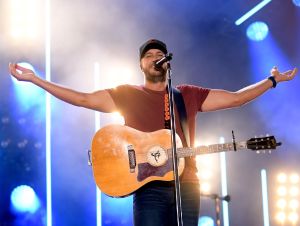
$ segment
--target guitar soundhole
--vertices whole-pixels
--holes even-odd
[[[147,154],[147,160],[149,164],[156,167],[164,165],[168,159],[167,153],[165,151],[162,147],[158,146],[153,146],[155,147],[150,148]]]

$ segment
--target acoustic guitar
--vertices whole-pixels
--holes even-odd
[[[120,125],[109,125],[97,131],[92,140],[91,155],[91,160],[95,182],[102,192],[110,196],[117,197],[123,197],[129,195],[147,183],[154,180],[169,181],[173,181],[173,174],[171,146],[171,135],[170,130],[164,129],[148,133],[139,131],[129,127]],[[176,141],[177,146],[178,168],[179,174],[183,173],[184,165],[184,161],[183,157],[193,156],[203,154],[214,153],[237,150],[244,150],[249,149],[254,151],[263,150],[271,150],[280,145],[273,136],[257,138],[252,138],[246,141],[233,143],[216,144],[207,146],[201,146],[193,148],[182,148],[182,142],[177,134]]]

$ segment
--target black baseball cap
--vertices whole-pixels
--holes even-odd
[[[150,39],[147,41],[142,45],[141,46],[139,50],[140,58],[141,59],[142,59],[145,53],[150,49],[157,49],[161,50],[164,54],[166,54],[168,53],[166,44],[163,42],[159,40],[155,39]]]

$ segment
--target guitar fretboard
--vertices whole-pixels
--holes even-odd
[[[189,157],[204,154],[216,153],[228,151],[232,151],[234,150],[234,146],[233,143],[226,143],[222,144],[216,144],[205,146],[201,146],[193,148],[177,148],[177,156],[180,157]],[[236,142],[236,149],[238,150],[247,149],[247,144],[244,140],[244,142]],[[171,157],[172,153],[172,151],[173,150],[169,149],[166,151],[168,152],[168,156]]]

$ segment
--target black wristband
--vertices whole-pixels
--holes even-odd
[[[269,76],[268,79],[272,81],[273,85],[272,86],[274,89],[276,87],[277,83],[274,77],[275,76]]]

